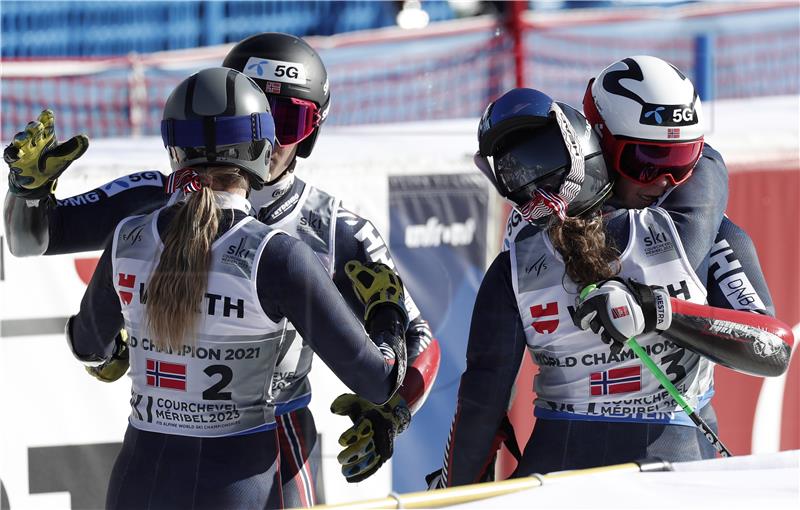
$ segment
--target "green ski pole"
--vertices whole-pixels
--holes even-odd
[[[684,399],[677,388],[672,383],[669,379],[636,340],[635,337],[630,337],[625,343],[641,360],[663,387],[683,410],[692,421],[702,432],[705,437],[722,457],[731,457],[732,453],[728,450],[711,428],[707,424]],[[580,296],[581,300],[597,287],[593,284],[583,289]]]

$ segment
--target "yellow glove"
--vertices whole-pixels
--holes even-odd
[[[129,367],[129,353],[127,345],[127,333],[123,328],[115,339],[115,345],[111,357],[100,365],[92,367],[88,366],[85,367],[86,371],[93,377],[103,382],[114,382],[123,376],[127,371]]]
[[[407,322],[408,318],[404,302],[404,290],[402,282],[397,274],[390,268],[384,264],[377,262],[363,264],[357,260],[351,260],[345,264],[345,271],[353,286],[354,291],[359,299],[365,306],[365,313],[364,318],[367,324],[377,306],[384,304],[389,304],[398,309]]]
[[[9,183],[9,191],[22,198],[31,199],[38,199],[46,197],[54,192],[58,178],[69,166],[74,161],[84,154],[88,148],[89,140],[85,135],[74,136],[62,144],[58,143],[55,136],[54,115],[51,110],[43,110],[36,121],[29,122],[24,131],[16,134],[12,142],[4,150],[4,160],[10,166]]]
[[[411,420],[411,414],[403,399],[397,394],[390,401],[382,405],[374,404],[354,394],[342,394],[334,400],[331,406],[331,413],[350,417],[354,424],[340,436],[339,443],[344,449],[337,457],[342,473],[348,482],[353,483],[359,482],[374,474],[393,453],[393,444],[395,436],[403,432],[408,426]]]

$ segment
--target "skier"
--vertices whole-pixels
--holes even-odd
[[[346,384],[376,406],[390,400],[402,381],[406,365],[404,333],[407,321],[402,285],[388,266],[351,261],[346,268],[356,293],[368,304],[365,314],[368,338],[308,245],[251,217],[247,193],[267,180],[275,132],[266,97],[253,81],[237,71],[222,67],[202,70],[179,84],[166,102],[162,124],[173,170],[194,168],[182,187],[186,196],[176,204],[121,220],[104,251],[77,314],[67,322],[67,340],[74,355],[100,375],[129,359],[132,384],[131,415],[122,448],[113,469],[107,494],[106,508],[283,508],[275,412],[268,385],[285,342],[285,317],[289,317],[310,345]]]
[[[442,469],[427,478],[432,488],[465,484],[490,479],[502,422],[525,348],[541,369],[536,378],[535,427],[513,476],[620,463],[653,456],[672,461],[714,457],[714,449],[628,349],[621,349],[619,342],[634,335],[712,428],[716,425],[709,403],[713,394],[713,362],[756,375],[778,375],[787,369],[793,338],[788,326],[764,314],[705,306],[706,292],[684,248],[683,231],[663,208],[652,207],[602,216],[598,213],[613,190],[598,138],[580,112],[533,89],[514,89],[488,107],[479,127],[481,169],[534,229],[521,231],[509,248],[495,259],[484,277],[474,307],[467,353],[467,368],[461,379],[457,406]],[[577,299],[582,289],[593,282],[599,286],[583,299]],[[681,301],[671,296],[669,290],[687,289]],[[598,339],[598,332],[612,349]]]
[[[312,248],[349,305],[360,316],[363,309],[344,271],[345,263],[356,258],[363,263],[378,261],[395,268],[386,244],[371,222],[345,209],[335,197],[302,181],[293,173],[298,159],[310,157],[331,103],[327,72],[319,55],[303,39],[282,33],[262,33],[245,39],[231,49],[222,65],[246,73],[266,92],[275,120],[277,144],[272,156],[270,174],[262,188],[252,192],[249,198],[261,221],[299,238]],[[122,177],[92,191],[98,198],[95,202],[56,200],[53,191],[56,181],[69,164],[85,152],[89,140],[79,135],[60,145],[55,143],[52,114],[44,114],[6,150],[5,156],[11,167],[4,217],[10,250],[17,256],[69,253],[100,249],[121,218],[138,213],[149,212],[180,196],[181,173],[168,180],[160,172],[148,171]],[[417,411],[424,402],[438,371],[440,356],[439,345],[408,292],[406,306],[410,320],[406,336],[409,365],[408,376],[396,399],[380,410],[349,394],[333,401],[332,412],[350,416],[355,424],[340,437],[342,472],[349,482],[359,482],[374,473],[392,454],[394,437],[402,431],[401,424],[394,416]],[[276,370],[272,388],[279,404],[276,413],[281,444],[284,496],[288,506],[309,506],[322,502],[318,474],[321,457],[314,420],[307,407],[312,394],[308,379],[313,352],[290,325],[286,336],[295,338]],[[44,137],[47,143],[39,144],[45,171],[14,171],[15,145],[26,139]]]

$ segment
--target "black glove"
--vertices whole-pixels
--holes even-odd
[[[672,316],[670,298],[666,290],[657,286],[648,286],[630,279],[613,278],[585,288],[576,302],[576,310],[572,317],[575,325],[583,330],[591,329],[594,333],[599,333],[603,341],[611,345],[611,351],[616,354],[623,348],[624,344],[629,338],[654,331],[662,331],[669,328]]]
[[[331,413],[350,417],[354,424],[339,437],[339,444],[345,448],[337,457],[342,473],[348,482],[353,483],[359,482],[374,474],[392,456],[394,438],[408,427],[411,420],[411,414],[403,399],[397,394],[390,401],[382,405],[377,405],[353,394],[343,394],[336,398],[331,405]]]
[[[74,161],[84,154],[90,142],[85,135],[77,135],[60,144],[56,141],[53,111],[43,110],[36,121],[29,122],[24,131],[16,134],[12,142],[4,149],[4,160],[9,166],[9,191],[20,198],[31,199],[41,199],[49,196],[54,192],[58,178],[69,166]]]

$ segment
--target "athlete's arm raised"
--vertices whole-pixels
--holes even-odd
[[[6,230],[9,234],[9,246],[15,256],[52,255],[102,249],[118,223],[125,217],[154,210],[164,205],[169,197],[164,190],[164,176],[156,171],[145,171],[124,176],[85,193],[57,201],[53,196],[34,203],[15,196],[10,191],[6,198],[4,219]]]
[[[80,134],[60,144],[56,141],[54,114],[45,109],[36,121],[29,123],[25,130],[17,135],[4,152],[4,159],[9,166],[9,188],[4,205],[4,223],[11,253],[17,256],[33,256],[45,254],[58,254],[101,249],[119,221],[128,216],[153,210],[163,205],[168,198],[163,191],[163,176],[156,171],[142,172],[122,177],[88,192],[62,200],[56,200],[54,193],[58,178],[73,162],[84,154],[88,147],[88,139]]]

